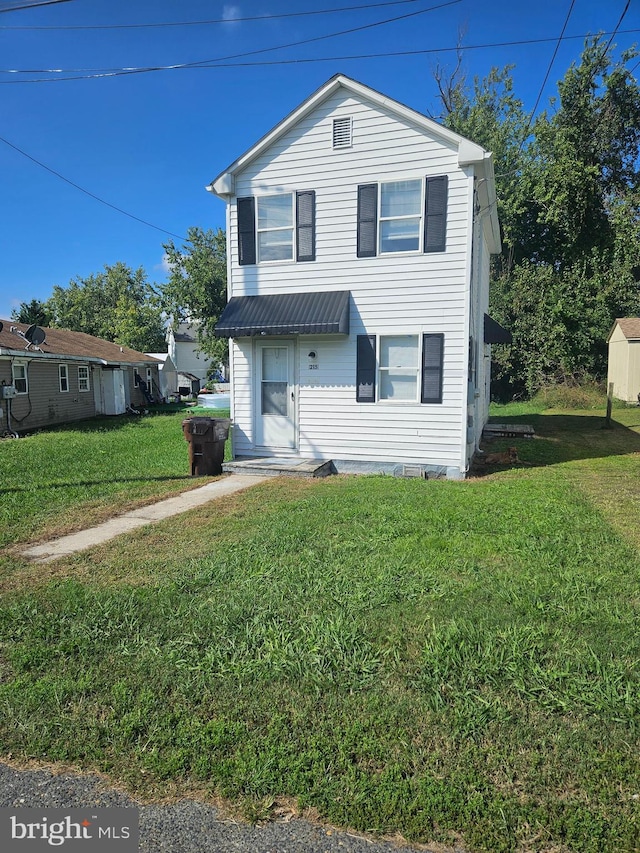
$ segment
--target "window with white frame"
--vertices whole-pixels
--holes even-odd
[[[78,390],[81,392],[86,392],[90,391],[90,387],[89,368],[87,365],[79,365],[78,368]]]
[[[409,335],[384,335],[366,334],[357,336],[356,365],[356,400],[360,403],[395,403],[441,404],[443,397],[444,336],[440,333],[424,333]]]
[[[448,176],[441,175],[413,179],[388,181],[359,185],[357,196],[357,258],[369,258],[385,254],[417,252],[430,253],[446,251],[446,244],[448,189]]]
[[[296,261],[296,262],[315,261],[315,191],[310,190],[239,198],[237,202],[238,260],[240,265],[250,265],[267,262]]]
[[[293,219],[293,197],[291,193],[257,197],[257,228],[258,262],[289,260],[293,259],[294,236]]]
[[[419,251],[421,234],[423,201],[422,196],[423,180],[411,180],[380,183],[379,253]]]
[[[16,389],[16,394],[21,395],[28,393],[28,379],[27,366],[26,362],[12,362],[12,383]]]
[[[59,389],[61,393],[65,393],[69,391],[69,387],[68,366],[65,364],[59,364]]]
[[[418,400],[419,343],[418,335],[395,335],[393,336],[380,336],[379,347],[379,399],[384,400],[405,402]]]

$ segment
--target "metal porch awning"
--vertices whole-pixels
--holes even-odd
[[[503,327],[489,316],[486,312],[484,315],[484,344],[508,344],[512,343],[512,336],[511,332]]]
[[[234,338],[261,335],[277,335],[292,334],[303,335],[336,334],[349,335],[349,307],[350,291],[333,291],[329,292],[310,292],[240,297],[232,297],[223,311],[215,328],[215,336]]]

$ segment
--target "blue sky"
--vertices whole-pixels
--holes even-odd
[[[50,297],[54,285],[67,286],[72,279],[86,277],[118,261],[144,269],[150,282],[165,281],[163,242],[183,236],[188,227],[224,228],[224,204],[203,189],[216,175],[335,73],[342,72],[420,111],[434,116],[440,111],[433,75],[435,64],[455,67],[455,46],[462,35],[464,69],[469,79],[487,74],[492,66],[514,65],[515,90],[527,109],[533,108],[557,46],[557,53],[538,109],[546,107],[568,65],[580,56],[583,34],[615,30],[628,0],[499,0],[407,0],[403,3],[359,0],[77,0],[37,7],[14,9],[33,0],[0,0],[0,318],[7,319],[20,302]],[[620,50],[640,41],[639,0],[631,0],[615,41]],[[47,171],[44,166],[148,225],[120,213]],[[166,67],[217,60],[216,67]],[[160,68],[154,71],[122,73],[122,69]],[[138,26],[206,21],[182,26]],[[566,22],[565,39],[557,44]]]

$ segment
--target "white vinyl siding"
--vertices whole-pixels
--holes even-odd
[[[281,263],[238,265],[237,202],[229,204],[229,296],[316,291],[351,291],[350,337],[301,336],[295,388],[298,426],[296,454],[312,458],[434,464],[460,469],[466,444],[469,272],[469,227],[472,217],[473,168],[460,169],[456,147],[372,104],[339,90],[236,175],[235,198],[258,197],[272,188],[291,194],[314,187],[317,261],[313,264]],[[389,252],[361,259],[356,256],[358,186],[364,184],[392,185],[420,181],[421,203],[419,217],[424,220],[424,179],[443,175],[448,177],[446,251],[424,254],[420,251]],[[398,407],[389,400],[369,406],[356,401],[356,336],[376,334],[378,347],[383,336],[412,336],[421,342],[423,334],[437,334],[446,337],[441,404],[421,405],[419,379],[415,397]],[[248,337],[233,342],[234,452],[236,456],[265,455],[255,444],[252,405],[253,342]],[[353,124],[352,146],[336,151],[331,144],[334,119],[349,117]],[[391,207],[387,220],[400,222],[403,215]],[[316,351],[313,371],[306,354]]]

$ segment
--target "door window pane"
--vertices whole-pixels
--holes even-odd
[[[262,414],[272,414],[286,417],[288,413],[288,347],[264,347],[262,351],[262,376],[261,401]]]
[[[287,383],[275,382],[262,382],[262,415],[268,414],[286,417],[288,413],[287,406]]]

